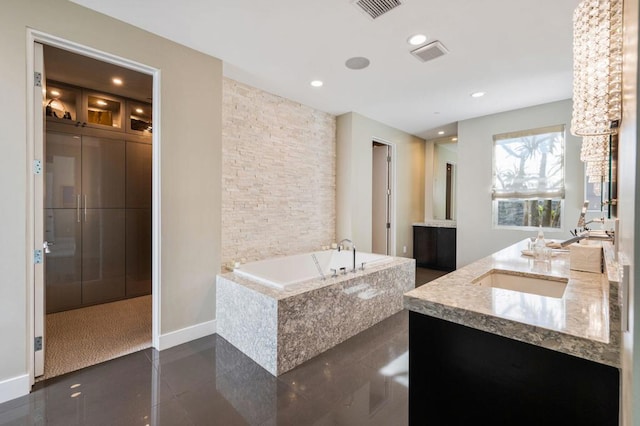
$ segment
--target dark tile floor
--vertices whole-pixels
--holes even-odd
[[[30,395],[0,404],[0,425],[296,425],[366,425],[399,426],[408,424],[408,315],[404,310],[283,375],[277,379],[216,334],[160,352],[149,349],[39,383]],[[446,273],[441,271],[416,268],[416,287]]]
[[[378,425],[391,426],[407,424],[408,344],[408,315],[404,310],[287,373],[275,378],[219,336],[210,336],[160,352],[149,349],[39,383],[30,395],[0,405],[0,425],[281,425]]]

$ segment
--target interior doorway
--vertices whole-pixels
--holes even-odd
[[[378,141],[372,141],[372,253],[391,255],[391,242],[392,220],[391,216],[392,196],[392,172],[391,168],[392,156],[392,146]]]
[[[158,234],[157,206],[158,192],[158,138],[152,131],[158,127],[157,105],[158,75],[155,70],[37,33],[32,31],[34,88],[33,97],[33,150],[34,161],[33,192],[33,244],[36,259],[42,246],[39,262],[34,261],[33,286],[33,345],[32,382],[37,376],[48,378],[154,345],[158,339],[159,307],[158,282],[152,278],[157,270]]]
[[[446,165],[445,201],[445,220],[453,220],[453,211],[454,207],[453,205],[455,198],[454,194],[455,182],[455,175],[454,164],[447,162]]]

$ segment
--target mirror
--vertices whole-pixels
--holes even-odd
[[[589,201],[588,212],[593,212],[605,216],[610,219],[617,217],[617,178],[618,156],[618,135],[611,135],[609,139],[609,158],[608,171],[609,175],[597,180],[596,182],[590,182],[590,178],[587,174],[587,167],[585,163],[585,200]]]
[[[433,218],[437,220],[456,220],[456,200],[457,152],[457,143],[449,139],[450,140],[434,143],[433,182]]]

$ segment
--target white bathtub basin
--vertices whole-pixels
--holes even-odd
[[[249,279],[280,289],[302,282],[321,278],[312,256],[315,255],[324,275],[328,279],[332,276],[332,269],[340,273],[342,267],[347,271],[353,270],[353,252],[349,250],[338,251],[333,249],[315,252],[274,258],[246,263],[234,269],[234,273]],[[356,267],[360,268],[364,262],[364,269],[392,261],[394,257],[376,254],[356,252]]]
[[[568,280],[563,278],[551,277],[540,278],[536,277],[524,276],[493,270],[488,273],[471,281],[475,284],[485,287],[499,288],[514,291],[543,296],[557,298],[562,298],[567,285]]]

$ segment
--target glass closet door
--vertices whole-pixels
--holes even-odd
[[[46,254],[45,286],[46,309],[47,313],[55,312],[82,306],[81,284],[82,280],[82,261],[81,198],[81,135],[48,132],[46,136],[46,164],[45,213],[45,239],[49,244],[50,253]]]
[[[125,297],[125,141],[83,136],[82,144],[82,178],[83,190],[82,199],[83,205],[82,218],[83,224],[82,249],[82,294],[83,304],[95,304]]]
[[[143,143],[127,141],[126,146],[126,278],[126,297],[132,297],[151,293],[152,283],[152,260],[151,256],[152,226],[151,204],[152,170],[152,145]]]

